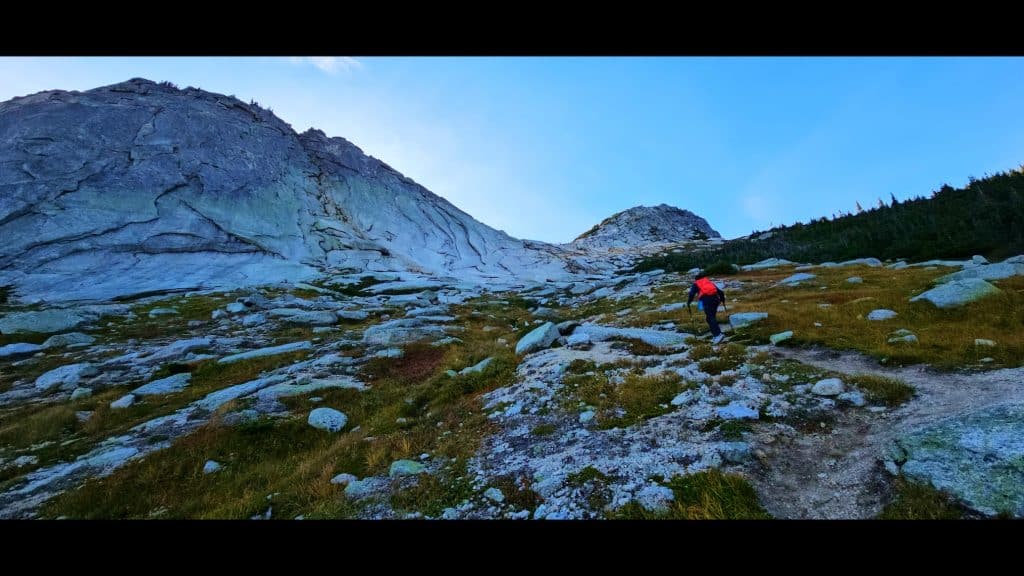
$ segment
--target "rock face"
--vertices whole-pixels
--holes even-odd
[[[691,212],[663,204],[654,207],[638,206],[613,215],[574,240],[570,245],[577,248],[604,250],[624,249],[661,244],[675,243],[687,240],[718,238],[722,237],[704,219]]]
[[[488,227],[345,140],[312,129],[300,135],[271,112],[224,95],[137,79],[84,92],[48,91],[0,103],[0,236],[6,240],[0,259],[0,286],[14,285],[14,299],[50,301],[109,298],[153,291],[223,288],[282,281],[301,282],[328,267],[429,272],[480,281],[491,278],[552,279],[571,276],[565,248],[519,240]]]
[[[897,441],[893,456],[900,465],[902,473],[913,479],[929,483],[952,494],[977,511],[989,515],[1007,512],[1017,517],[1024,517],[1024,406],[1017,404],[998,406],[935,425],[907,435]]]

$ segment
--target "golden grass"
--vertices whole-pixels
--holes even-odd
[[[627,363],[603,364],[588,372],[589,365],[583,363],[575,365],[565,378],[565,396],[563,403],[566,409],[572,411],[577,409],[580,403],[592,407],[596,413],[595,423],[601,429],[627,426],[669,412],[672,407],[665,407],[673,397],[687,387],[679,376],[673,372],[644,376],[641,366]],[[613,378],[617,375],[624,380],[616,385]],[[623,369],[628,370],[625,374],[620,373]]]
[[[694,474],[675,478],[664,484],[673,490],[675,500],[668,511],[659,513],[646,510],[637,503],[632,502],[609,515],[611,519],[646,519],[708,520],[749,519],[770,519],[771,517],[760,504],[753,488],[742,476],[735,474],[725,474],[716,469],[712,469]]]
[[[399,512],[416,511],[433,515],[469,496],[464,466],[494,425],[484,414],[479,398],[482,392],[512,383],[516,365],[512,348],[495,343],[502,336],[514,344],[512,325],[524,325],[530,314],[519,305],[502,306],[481,302],[468,303],[459,310],[467,330],[458,335],[464,342],[439,348],[422,342],[407,346],[401,358],[375,359],[365,364],[360,377],[370,383],[369,390],[325,390],[316,392],[324,400],[313,404],[306,396],[281,399],[295,416],[228,428],[211,424],[164,450],[120,469],[108,478],[88,482],[82,489],[63,494],[46,505],[44,515],[98,518],[244,518],[261,513],[272,503],[275,517],[291,518],[302,513],[308,518],[357,517],[363,504],[347,501],[341,488],[329,483],[330,478],[342,472],[363,476],[386,474],[392,461],[405,458],[416,459],[423,452],[451,460],[452,471],[421,477],[416,484],[399,489],[394,482],[391,503]],[[309,427],[304,420],[310,408],[325,405],[343,411],[350,418],[344,432],[332,435]],[[205,363],[194,370],[193,386],[219,385],[251,376],[252,367],[217,367]],[[450,378],[444,370],[465,368],[487,357],[496,358],[483,373]],[[209,458],[226,465],[214,475],[201,475],[202,464]],[[468,313],[479,306],[498,318],[469,318]],[[499,330],[482,332],[485,325],[499,326]],[[270,503],[265,499],[269,493],[279,493]]]
[[[925,363],[948,368],[977,364],[981,358],[990,357],[996,360],[987,367],[1019,366],[1024,358],[1024,279],[1019,277],[994,282],[1004,293],[959,308],[942,310],[926,302],[909,303],[909,298],[933,287],[932,280],[955,269],[925,270],[919,267],[897,270],[859,266],[835,269],[813,269],[818,277],[798,287],[774,287],[767,284],[746,291],[730,293],[729,313],[756,311],[768,312],[768,319],[738,331],[733,339],[766,342],[769,335],[787,330],[795,331],[790,344],[815,344],[837,349],[852,349],[898,364]],[[909,329],[917,335],[919,343],[889,343],[890,333],[901,328]],[[866,321],[867,313],[880,307],[898,312],[897,318],[884,321]],[[741,273],[738,278],[763,282],[789,274]],[[975,346],[975,338],[991,339],[999,344],[993,348]],[[863,284],[848,284],[844,279],[860,275]],[[826,308],[818,307],[823,303],[832,305]]]

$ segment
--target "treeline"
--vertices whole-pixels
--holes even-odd
[[[839,261],[863,257],[917,261],[939,258],[962,258],[980,254],[992,260],[1024,253],[1024,166],[1017,170],[1000,173],[978,180],[972,178],[965,188],[955,189],[946,185],[927,198],[921,197],[901,202],[892,197],[889,206],[880,201],[878,207],[831,219],[824,218],[777,228],[703,251],[668,254],[646,258],[635,269],[642,271],[660,268],[670,271],[685,271],[695,267],[723,267],[730,264],[744,265],[773,257],[799,262]]]

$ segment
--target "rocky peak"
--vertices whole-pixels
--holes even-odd
[[[689,240],[704,240],[722,237],[704,219],[689,211],[663,204],[651,207],[639,206],[614,214],[574,240],[571,244],[575,247],[601,250],[641,248],[653,245],[669,244]]]

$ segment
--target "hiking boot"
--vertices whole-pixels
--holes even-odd
[[[724,334],[720,334],[711,340],[712,344],[719,344],[725,338]]]

